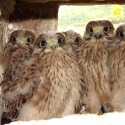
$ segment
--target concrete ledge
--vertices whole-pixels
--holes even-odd
[[[13,122],[8,125],[125,125],[125,113],[121,113],[115,112],[113,113],[107,113],[103,115],[97,116],[99,115],[91,114],[75,115],[67,116],[63,118],[56,118],[48,120],[42,120],[36,121],[32,120],[34,121],[24,122],[21,121],[17,122]]]

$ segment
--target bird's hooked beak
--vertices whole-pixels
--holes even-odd
[[[102,33],[103,33],[101,29],[98,29],[94,30],[93,36],[97,39],[103,38],[101,37],[103,36]]]
[[[55,50],[57,46],[57,42],[56,41],[52,41],[48,43],[48,48],[52,48],[50,49]]]
[[[68,43],[71,47],[74,43],[74,40],[70,38],[68,39]]]
[[[23,39],[19,39],[17,42],[18,47],[22,47],[25,43],[25,40]]]

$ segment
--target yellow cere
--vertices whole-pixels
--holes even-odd
[[[72,38],[68,38],[68,41],[73,41],[73,39]]]
[[[27,41],[24,39],[18,39],[17,42],[18,43],[22,45]]]
[[[54,45],[56,46],[57,45],[57,41],[51,41],[47,43],[48,45],[46,46],[50,47]]]
[[[95,34],[98,33],[103,33],[103,30],[100,28],[95,28],[97,29],[93,29]]]

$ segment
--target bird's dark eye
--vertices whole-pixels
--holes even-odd
[[[104,27],[103,31],[104,29],[104,33],[108,33],[109,31],[109,27]]]
[[[91,26],[89,29],[89,33],[92,34],[93,32],[93,28]]]
[[[12,43],[15,44],[16,42],[16,37],[13,37],[12,39]]]
[[[48,43],[44,40],[40,42],[40,47],[45,48],[47,44]]]
[[[32,42],[32,38],[30,37],[27,38],[27,43],[31,43]]]
[[[120,32],[119,35],[120,40],[122,38],[124,38],[124,36],[123,32]]]
[[[80,39],[78,36],[75,40],[76,44],[77,43],[81,40]]]
[[[58,42],[59,46],[62,46],[64,44],[64,40],[60,38],[59,37]]]

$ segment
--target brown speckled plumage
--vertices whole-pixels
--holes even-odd
[[[23,106],[21,110],[19,115],[18,120],[30,120],[35,119],[33,120],[44,119],[48,119],[56,117],[61,117],[75,113],[78,113],[83,103],[81,97],[83,97],[84,93],[85,86],[76,59],[76,57],[71,47],[66,43],[64,35],[61,33],[50,32],[43,34],[39,35],[35,43],[34,49],[34,53],[39,55],[38,56],[36,60],[36,66],[40,68],[39,69],[40,72],[36,72],[35,74],[40,77],[41,82],[40,83],[35,92],[33,96],[29,101],[29,102],[24,105]],[[83,89],[83,91],[80,90]]]
[[[125,92],[125,75],[124,77],[125,71],[125,24],[121,24],[123,25],[118,26],[116,30],[116,32],[114,38],[115,47],[111,54],[110,54],[108,62],[108,66],[110,67],[110,82],[112,93],[112,98],[111,96],[112,100],[110,102],[113,108],[113,111],[124,111],[125,109],[125,94],[124,96]]]
[[[87,97],[86,112],[99,114],[102,106],[104,107],[105,111],[109,109],[105,109],[109,106],[108,102],[110,99],[109,94],[110,96],[110,89],[108,83],[108,77],[109,73],[107,65],[108,53],[109,52],[108,47],[108,43],[110,43],[114,34],[114,28],[111,22],[110,22],[106,20],[99,20],[97,21],[91,21],[87,24],[85,32],[83,37],[84,39],[84,41],[78,50],[78,60],[82,70],[83,70],[83,77],[85,82],[87,86]]]
[[[27,91],[25,90],[22,91],[22,90],[24,86],[22,85],[24,84],[26,80],[24,82],[25,77],[25,73],[22,71],[29,65],[29,61],[32,57],[33,48],[32,50],[32,48],[34,40],[35,40],[35,36],[31,31],[25,30],[16,30],[11,33],[9,40],[6,45],[4,49],[3,58],[3,64],[4,74],[2,84],[2,89],[3,105],[4,109],[3,107],[2,122],[3,120],[3,123],[5,118],[13,120],[17,117],[19,112],[18,111],[22,105],[26,102],[27,98],[29,98],[32,96],[26,93],[29,93],[24,91]],[[26,90],[26,86],[25,84],[25,88]],[[32,77],[31,75],[30,77]],[[20,87],[21,85],[21,89]]]

